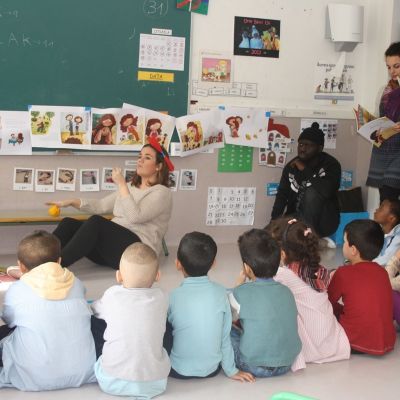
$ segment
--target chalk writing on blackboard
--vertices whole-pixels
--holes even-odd
[[[0,18],[5,18],[9,17],[13,18],[18,19],[19,15],[19,11],[17,10],[2,10],[4,11],[0,11]]]
[[[168,12],[168,0],[145,0],[144,4],[143,5],[143,11],[146,16],[153,18],[161,18],[165,16]]]
[[[11,32],[9,35],[8,42],[8,46],[11,47],[30,47],[39,46],[47,48],[51,48],[55,46],[55,42],[52,40],[44,39],[46,40],[41,40],[36,38],[32,38],[24,33],[18,34],[13,33],[15,32]]]

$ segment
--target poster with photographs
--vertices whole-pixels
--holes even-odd
[[[28,112],[24,111],[0,111],[0,155],[32,155],[32,148],[30,136],[30,129]]]
[[[76,169],[64,168],[59,168],[57,169],[56,190],[67,191],[75,191],[76,185],[77,170]]]
[[[213,110],[207,111],[191,115],[184,116],[176,119],[176,126],[181,144],[181,150],[180,155],[183,157],[211,149],[224,147],[222,123],[221,125],[220,110],[215,109]]]
[[[28,191],[33,191],[34,183],[34,169],[32,168],[16,167],[14,170],[13,186],[13,190]]]
[[[102,171],[101,190],[110,191],[112,191],[116,189],[116,186],[112,178],[112,172],[113,168],[111,167],[104,167]]]
[[[38,192],[54,192],[55,190],[55,170],[52,170],[36,169],[35,174],[35,191]]]
[[[265,19],[248,17],[235,17],[234,36],[234,55],[250,56],[257,57],[264,57],[279,58],[280,44],[280,20]]]
[[[182,169],[180,175],[180,190],[196,190],[197,182],[197,170],[193,169]]]
[[[200,63],[201,61],[200,70],[201,74],[199,83],[200,82],[201,86],[209,86],[209,84],[215,85],[216,84],[222,84],[233,85],[233,59],[232,55],[221,53],[201,52],[200,57]]]
[[[99,169],[81,169],[80,172],[80,191],[84,192],[89,191],[99,191],[100,186],[99,183]]]
[[[219,225],[253,225],[254,221],[254,217],[256,197],[256,187],[208,187],[208,199],[206,221],[206,225],[212,226]]]
[[[267,109],[257,108],[233,107],[221,107],[222,115],[222,124],[224,133],[225,143],[253,147],[264,148],[268,138],[267,133],[270,113],[265,110]]]
[[[177,191],[179,180],[180,171],[179,170],[175,170],[171,172],[169,172],[169,187],[171,190],[172,191]]]
[[[338,126],[338,120],[330,119],[301,119],[301,133],[305,129],[311,127],[312,123],[316,121],[319,125],[319,129],[323,131],[325,137],[324,146],[325,149],[336,149],[337,130]]]
[[[29,105],[30,130],[32,147],[59,148],[90,149],[90,108],[80,107],[52,106],[45,106]]]

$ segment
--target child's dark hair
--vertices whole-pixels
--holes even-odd
[[[246,263],[252,270],[255,276],[259,278],[272,278],[277,272],[280,262],[280,249],[278,243],[265,230],[259,229],[252,229],[241,235],[238,240],[239,249],[243,263]]]
[[[386,199],[387,203],[388,201],[390,213],[394,216],[396,220],[395,225],[399,224],[400,222],[400,200],[398,199]]]
[[[37,230],[23,239],[21,241],[18,246],[17,253],[17,259],[29,270],[47,262],[57,262],[61,256],[61,245],[59,239],[54,235],[43,230]]]
[[[349,246],[355,246],[359,252],[362,259],[368,261],[372,260],[378,256],[382,248],[384,241],[384,234],[380,225],[375,221],[367,219],[353,220],[345,226],[344,231]]]
[[[310,272],[317,271],[320,266],[319,239],[312,229],[307,226],[303,221],[297,221],[291,224],[288,222],[282,236],[282,249],[286,255],[285,263],[289,264],[293,262],[298,262],[301,268],[309,268]]]
[[[215,259],[217,252],[217,246],[212,237],[204,233],[193,231],[195,232],[188,233],[184,235],[179,244],[177,255],[177,259],[182,265],[188,276],[195,277],[206,276],[208,273]]]

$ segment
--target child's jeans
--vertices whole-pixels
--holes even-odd
[[[282,375],[286,373],[290,370],[290,366],[271,367],[263,366],[251,366],[245,363],[242,359],[239,347],[240,343],[240,338],[241,334],[239,330],[233,327],[231,330],[231,339],[234,352],[235,360],[236,367],[240,370],[247,372],[249,372],[255,376],[260,378],[265,377],[270,377],[275,376]]]

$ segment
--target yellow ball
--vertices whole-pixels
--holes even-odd
[[[54,217],[58,217],[60,214],[60,208],[56,205],[51,205],[53,206],[49,207],[48,212],[49,215]]]

